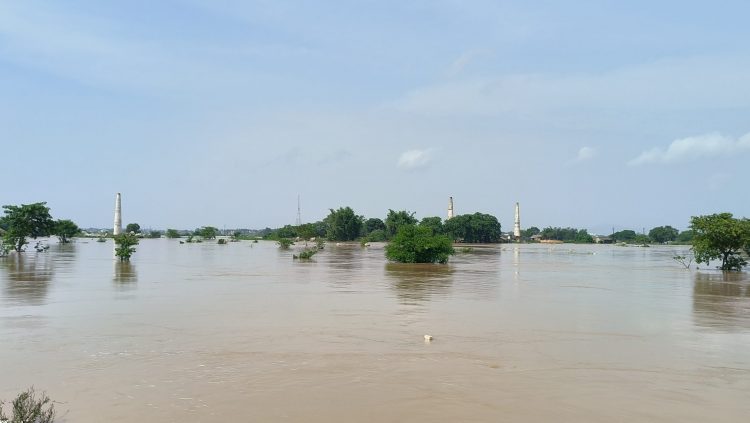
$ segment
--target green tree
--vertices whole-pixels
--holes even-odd
[[[218,233],[218,228],[210,226],[204,226],[199,229],[199,231],[198,235],[202,237],[204,239],[215,239]]]
[[[316,226],[312,223],[305,223],[296,227],[297,236],[304,240],[309,240],[317,236]]]
[[[165,236],[168,238],[180,238],[181,236],[179,232],[175,229],[167,229]]]
[[[5,230],[4,238],[5,242],[11,245],[17,252],[21,252],[24,246],[27,242],[26,238],[29,237],[35,239],[41,236],[48,236],[54,231],[54,223],[45,202],[38,202],[40,203],[24,204],[19,206],[11,205],[3,205],[5,215],[0,219]]]
[[[150,230],[148,234],[148,238],[156,239],[157,238],[161,238],[162,234],[162,232],[158,230]]]
[[[56,220],[53,233],[60,239],[60,243],[68,243],[70,238],[71,238],[78,234],[80,231],[79,227],[73,222],[70,220]]]
[[[394,237],[401,226],[412,225],[416,225],[417,220],[414,216],[415,212],[410,212],[403,210],[398,212],[390,209],[384,222],[386,229],[386,234],[389,240]]]
[[[522,238],[527,239],[531,239],[531,237],[540,234],[541,230],[537,227],[533,226],[521,231],[522,237]]]
[[[450,238],[444,235],[435,235],[432,229],[426,226],[402,225],[393,239],[385,248],[385,255],[388,260],[405,263],[446,263],[451,255],[455,253]]]
[[[650,230],[648,235],[650,239],[657,243],[665,243],[674,241],[677,239],[679,232],[678,230],[672,227],[667,225],[668,226],[662,226],[656,227]]]
[[[444,234],[444,226],[441,218],[436,216],[434,217],[425,217],[420,221],[419,226],[426,227],[432,229],[434,234]]]
[[[360,234],[363,222],[363,217],[356,215],[350,207],[344,207],[337,210],[331,209],[329,214],[325,220],[327,224],[327,236],[330,240],[339,241],[348,241],[355,240]]]
[[[386,235],[384,230],[382,229],[376,229],[369,233],[366,237],[366,241],[371,242],[381,242],[386,241]]]
[[[741,256],[742,249],[746,253],[750,253],[750,220],[734,218],[731,213],[716,214],[692,217],[690,227],[694,232],[694,237],[692,243],[692,248],[697,263],[707,263],[712,260],[721,259],[721,270],[741,270],[743,266],[747,265],[747,261]]]
[[[613,233],[611,237],[612,237],[613,241],[618,242],[633,242],[637,235],[635,231],[631,230],[624,230]]]
[[[694,236],[694,231],[689,229],[684,231],[680,232],[675,241],[678,243],[685,244],[691,244]]]
[[[364,230],[366,235],[371,233],[377,230],[381,230],[385,231],[386,227],[385,228],[385,224],[382,219],[376,218],[368,218],[364,223]]]
[[[469,243],[495,243],[500,242],[502,234],[500,224],[496,217],[488,214],[478,213],[455,216],[444,223],[444,230],[447,235],[454,240]]]
[[[593,243],[594,241],[593,237],[589,234],[588,233],[586,229],[581,229],[576,233],[574,241],[576,243]]]
[[[647,235],[641,234],[637,234],[633,241],[634,244],[644,245],[648,244],[652,242],[651,238]]]
[[[125,232],[113,237],[116,245],[115,251],[115,255],[120,258],[121,261],[129,261],[131,256],[136,250],[134,246],[138,245],[139,241],[137,237],[134,233],[129,232]]]
[[[568,227],[564,228],[558,227],[546,227],[539,233],[542,239],[549,240],[556,240],[571,243],[594,243],[593,237],[588,233],[586,229],[579,229]]]
[[[141,231],[140,225],[137,223],[130,223],[126,225],[125,232],[128,233],[132,233],[139,234]]]

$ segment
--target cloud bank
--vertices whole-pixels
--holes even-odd
[[[657,147],[643,152],[637,157],[629,161],[627,165],[634,166],[652,164],[668,164],[693,161],[702,159],[726,156],[750,151],[750,133],[736,139],[717,133],[709,133],[675,140],[665,149]]]

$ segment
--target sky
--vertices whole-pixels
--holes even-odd
[[[456,214],[480,212],[497,216],[505,231],[512,228],[515,202],[520,202],[522,227],[571,226],[603,234],[622,229],[645,230],[665,224],[685,230],[691,216],[721,212],[750,217],[750,25],[749,1],[453,1],[290,1],[176,0],[127,2],[0,0],[0,154],[5,183],[0,184],[0,205],[46,201],[54,218],[70,218],[83,227],[110,227],[116,192],[123,193],[123,223],[138,222],[143,228],[263,228],[295,223],[299,195],[302,221],[322,220],[331,208],[350,206],[360,215],[384,218],[388,209],[413,211],[417,217],[445,216],[449,195],[454,197]]]

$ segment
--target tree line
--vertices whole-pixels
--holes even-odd
[[[323,221],[294,226],[289,225],[266,233],[266,239],[302,238],[307,239],[320,237],[335,241],[390,241],[389,249],[385,252],[396,260],[426,260],[444,262],[453,251],[449,244],[454,242],[477,243],[496,243],[502,240],[501,224],[494,215],[478,213],[460,215],[444,221],[436,216],[417,219],[414,212],[388,210],[385,219],[373,218],[366,219],[347,206],[331,210]],[[670,226],[660,226],[651,229],[647,235],[624,229],[611,235],[615,242],[676,242],[691,243],[697,263],[721,260],[720,269],[727,270],[739,270],[747,265],[750,252],[750,219],[733,217],[732,213],[720,213],[712,215],[692,216],[689,230],[681,232]],[[45,202],[3,206],[3,215],[0,219],[0,252],[2,256],[12,249],[19,253],[24,251],[29,239],[54,235],[64,244],[80,232],[78,226],[69,219],[53,219]],[[529,239],[537,235],[544,239],[552,239],[567,242],[593,242],[593,237],[584,229],[548,227],[542,230],[532,227],[523,231],[522,238]],[[136,224],[126,226],[126,232],[115,238],[117,255],[123,260],[129,259],[138,243],[136,234],[141,228]],[[206,226],[195,230],[196,234],[208,239],[215,238],[218,228]],[[166,235],[173,237],[178,235],[176,230],[168,230]],[[435,251],[425,256],[419,255],[431,249]]]
[[[460,215],[446,221],[436,216],[426,217],[420,220],[415,217],[415,212],[410,212],[405,210],[397,211],[390,209],[384,219],[375,217],[369,218],[356,214],[351,207],[341,207],[337,209],[330,209],[328,215],[321,221],[294,226],[288,225],[268,232],[263,238],[270,239],[293,238],[308,239],[320,237],[333,241],[348,241],[361,240],[367,242],[377,242],[394,240],[400,228],[408,226],[417,226],[430,229],[433,234],[444,235],[452,241],[470,243],[496,243],[502,240],[501,224],[496,217],[488,214],[478,213]]]

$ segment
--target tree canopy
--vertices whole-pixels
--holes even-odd
[[[558,227],[546,227],[539,233],[542,239],[551,240],[556,240],[571,243],[593,243],[594,241],[593,237],[588,233],[586,229],[579,229],[568,227],[564,228]]]
[[[425,217],[420,221],[419,226],[426,227],[432,229],[434,234],[444,234],[444,226],[441,218],[436,216],[432,217]]]
[[[521,231],[521,234],[522,238],[527,239],[532,239],[530,238],[541,233],[541,230],[537,227],[533,226]]]
[[[750,220],[734,218],[730,212],[692,217],[690,226],[694,233],[692,247],[697,263],[707,263],[712,260],[721,260],[720,270],[740,270],[748,264],[742,254],[743,249],[746,254],[750,254]]]
[[[680,232],[675,241],[679,243],[687,244],[692,242],[694,235],[694,231],[689,229],[684,231]]]
[[[467,214],[455,216],[444,223],[444,230],[447,235],[454,240],[469,243],[496,243],[501,241],[501,225],[495,216],[478,212],[473,214]]]
[[[175,229],[167,229],[166,233],[166,237],[169,238],[180,238],[180,232]]]
[[[46,202],[40,202],[29,204],[23,204],[19,206],[11,205],[3,205],[5,215],[0,220],[6,232],[3,236],[5,241],[9,244],[18,252],[22,252],[27,237],[34,238],[50,235],[54,231],[55,224],[49,212],[50,208],[46,206]]]
[[[418,222],[414,216],[415,212],[409,212],[404,210],[400,211],[395,211],[389,208],[389,210],[384,223],[386,228],[386,234],[389,240],[394,237],[401,226],[414,225]]]
[[[368,218],[364,223],[364,231],[366,236],[374,231],[379,230],[385,231],[386,227],[382,219],[376,218]]]
[[[128,224],[127,224],[125,229],[124,232],[129,233],[133,233],[137,234],[141,232],[141,228],[139,224],[137,223],[130,223]]]
[[[79,227],[73,222],[70,220],[56,220],[54,227],[54,234],[59,237],[60,243],[68,243],[70,238],[71,238],[78,234],[80,231]]]
[[[405,263],[446,263],[450,257],[454,252],[450,238],[444,235],[437,235],[433,233],[432,229],[426,226],[404,225],[399,228],[396,235],[385,248],[385,255],[388,260]]]
[[[122,261],[129,261],[132,254],[136,251],[135,247],[139,242],[137,236],[133,233],[129,232],[125,232],[113,237],[116,245],[115,251],[115,255]]]
[[[201,227],[198,231],[198,235],[203,238],[206,239],[215,239],[218,233],[218,228],[210,226],[203,226],[205,227]]]
[[[666,226],[662,226],[656,227],[650,230],[648,235],[650,239],[654,242],[659,243],[663,243],[675,241],[680,231],[668,225]]]
[[[359,238],[363,223],[363,217],[356,215],[350,207],[343,207],[336,210],[330,208],[330,213],[325,219],[327,230],[327,236],[330,240],[339,241],[350,241]]]
[[[631,230],[622,230],[617,232],[616,232],[611,235],[613,241],[618,242],[633,242],[637,235],[635,231]]]

